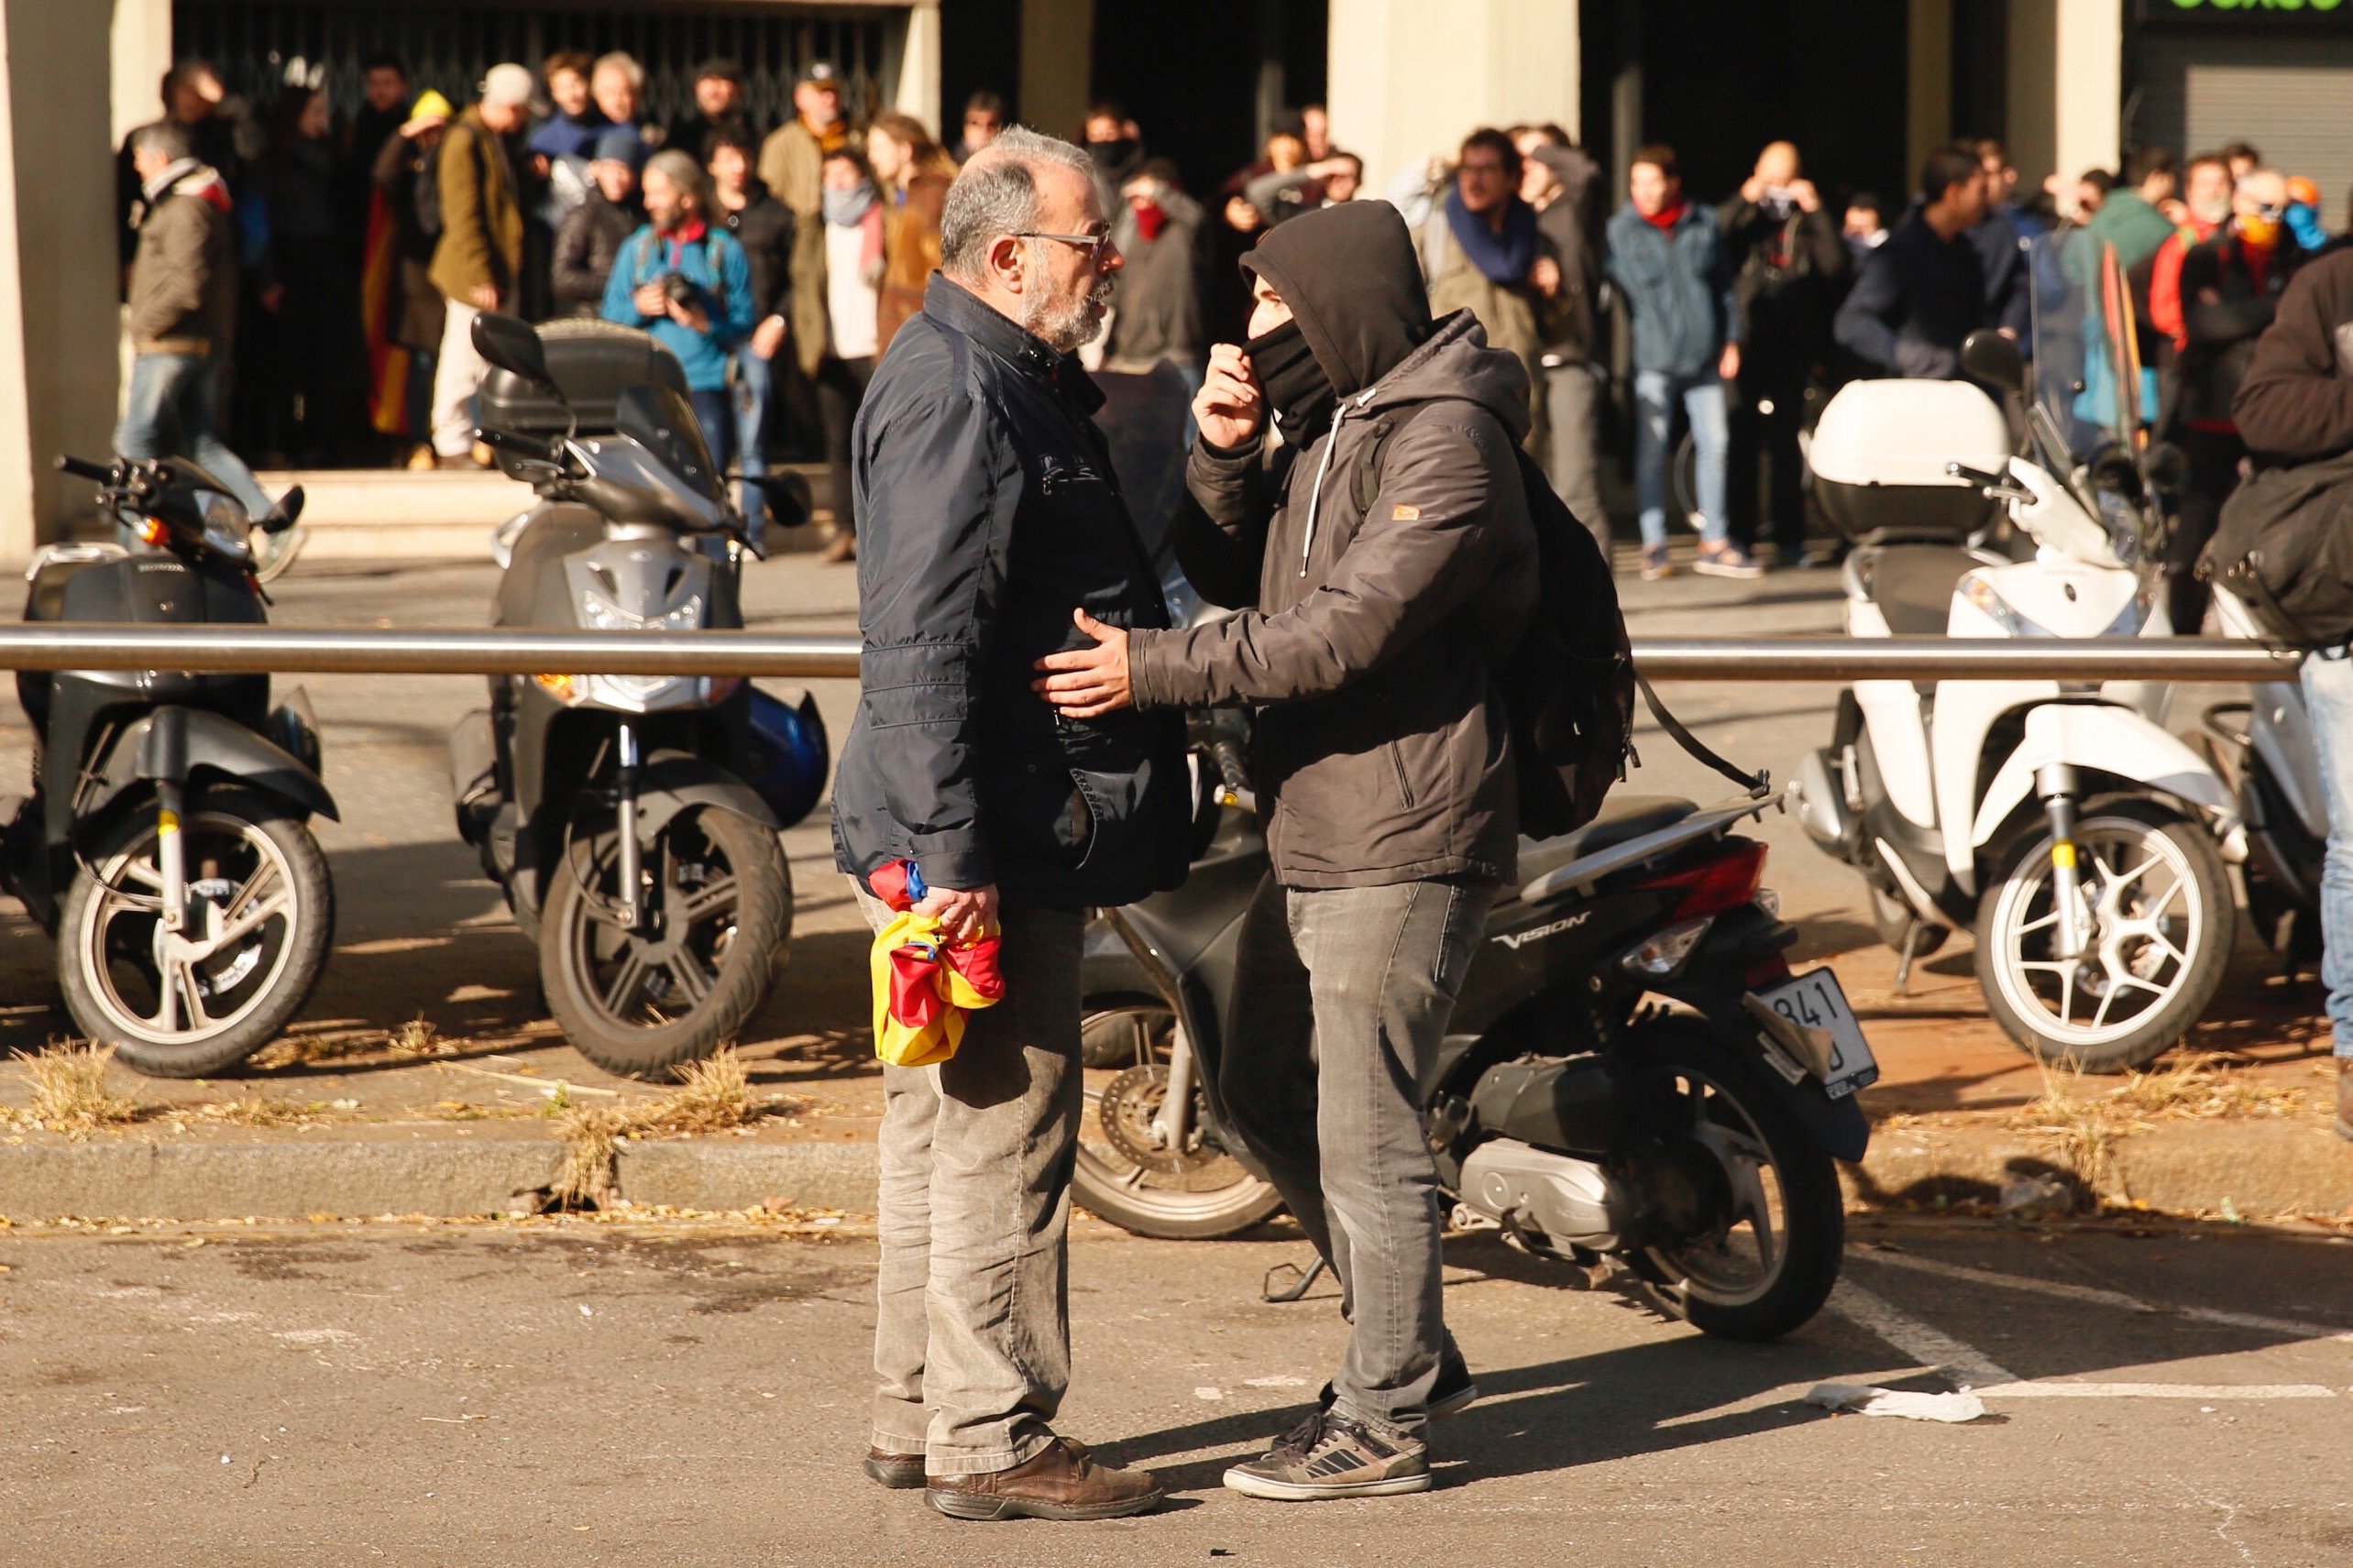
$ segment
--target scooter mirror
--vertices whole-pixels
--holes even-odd
[[[2168,492],[2177,491],[2186,484],[2188,477],[2188,460],[2183,448],[2169,442],[2157,442],[2150,446],[2145,455],[2145,471],[2150,484],[2153,488]]]
[[[2022,392],[2025,382],[2024,360],[2016,340],[1996,330],[1981,328],[1968,334],[1961,350],[1962,366],[1971,376],[2007,391]]]
[[[489,364],[543,387],[555,389],[537,332],[519,318],[485,311],[476,315],[471,331],[472,342],[478,355]]]
[[[764,476],[740,476],[746,483],[758,486],[764,493],[772,521],[779,527],[798,527],[809,521],[813,509],[813,497],[807,479],[797,472],[786,471]]]

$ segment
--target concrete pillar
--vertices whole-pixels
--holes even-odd
[[[158,118],[161,112],[159,82],[173,61],[171,37],[171,0],[114,0],[112,29],[111,112],[112,145],[118,147],[130,129]]]
[[[2122,0],[2009,0],[2007,82],[2008,117],[2005,138],[2013,162],[2029,189],[2052,171],[2071,177],[2090,167],[2118,167],[2122,96]]]
[[[1908,0],[1907,45],[1908,56],[1906,121],[1906,181],[1915,179],[1932,150],[1952,140],[1952,60],[1953,49],[1952,0]],[[1901,194],[1888,192],[1887,196],[1902,206]]]
[[[1465,134],[1480,126],[1555,120],[1575,133],[1579,129],[1579,40],[1577,5],[1557,0],[1330,0],[1328,101],[1336,140],[1365,158],[1369,192],[1383,193],[1396,176],[1437,153],[1452,154]]]
[[[1022,0],[1018,101],[1022,121],[1032,128],[1070,139],[1078,139],[1092,91],[1092,56],[1094,0]]]
[[[941,42],[940,0],[915,0],[908,12],[899,49],[897,79],[893,106],[920,120],[936,137],[941,134],[940,102]]]
[[[108,450],[116,389],[116,260],[113,248],[114,184],[109,94],[86,90],[86,84],[110,82],[110,11],[106,5],[40,0],[0,0],[0,132],[6,137],[0,167],[0,559],[22,561],[38,542],[59,536],[86,500],[87,484],[63,482],[49,465],[60,450],[103,457]]]

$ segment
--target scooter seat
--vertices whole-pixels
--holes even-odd
[[[1540,841],[1523,839],[1520,850],[1520,880],[1523,884],[1585,856],[1674,825],[1699,809],[1694,802],[1677,797],[1628,795],[1610,797],[1594,821],[1564,836]]]
[[[1961,576],[1982,563],[1964,550],[1938,544],[1901,544],[1880,547],[1873,560],[1870,577],[1872,601],[1879,608],[1892,633],[1938,635],[1947,631],[1952,599]]]

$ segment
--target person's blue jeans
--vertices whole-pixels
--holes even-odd
[[[2327,991],[2326,1009],[2332,1025],[2335,1056],[2353,1058],[2353,662],[2342,649],[2308,655],[2302,665],[2301,681],[2310,718],[2329,828],[2320,887],[2320,914],[2323,940],[2322,977]]]
[[[274,503],[260,488],[248,466],[216,435],[220,365],[212,355],[143,353],[135,356],[126,411],[114,441],[119,455],[148,460],[179,455],[194,463],[220,480],[256,522],[274,510]]]
[[[724,387],[714,389],[693,389],[688,396],[712,458],[722,475],[731,468],[734,452],[736,431],[735,412],[729,389]]]
[[[1726,493],[1728,421],[1724,384],[1711,368],[1699,377],[1683,377],[1659,371],[1638,371],[1633,378],[1637,424],[1636,478],[1641,535],[1645,549],[1665,546],[1667,538],[1665,505],[1668,487],[1669,441],[1672,411],[1677,400],[1682,402],[1697,449],[1702,542],[1714,545],[1727,538]]]
[[[748,480],[766,474],[764,424],[774,393],[774,369],[772,360],[760,356],[748,345],[740,348],[735,356],[738,377],[734,389],[738,467],[748,481],[742,486],[742,507],[751,536],[755,543],[763,540],[769,517],[764,488]]]

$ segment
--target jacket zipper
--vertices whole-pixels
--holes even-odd
[[[1334,422],[1311,489],[1310,508],[1303,542],[1299,576],[1303,579],[1308,574],[1309,561],[1317,524],[1321,491],[1339,440],[1341,428],[1349,408],[1348,401],[1343,400],[1336,407]],[[1369,389],[1354,400],[1356,407],[1362,408],[1370,401],[1374,389]]]

